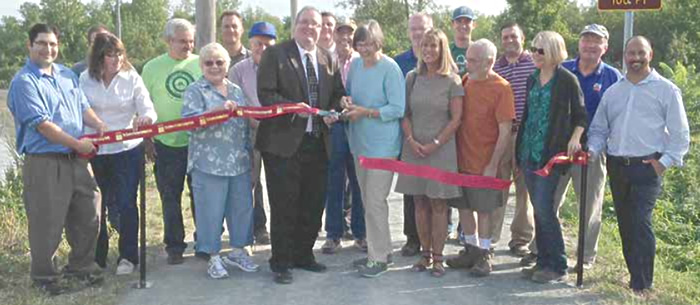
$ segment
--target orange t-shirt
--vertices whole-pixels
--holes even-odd
[[[464,79],[463,83],[465,90],[463,101],[462,123],[457,132],[457,139],[458,163],[460,172],[476,175],[481,175],[491,159],[499,136],[498,124],[515,120],[514,96],[509,83],[497,74],[491,73],[487,79],[481,80]]]

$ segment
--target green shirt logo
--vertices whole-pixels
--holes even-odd
[[[195,81],[194,77],[187,71],[183,70],[179,70],[172,73],[167,77],[166,82],[166,89],[171,97],[178,99],[182,98],[184,92],[189,85]]]

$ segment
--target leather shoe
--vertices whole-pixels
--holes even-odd
[[[417,255],[420,251],[421,245],[420,247],[420,243],[413,241],[407,241],[405,245],[401,247],[401,252],[402,256],[413,256]]]
[[[184,259],[182,253],[171,253],[173,254],[168,254],[167,260],[167,264],[172,265],[176,265],[184,263]]]
[[[280,272],[276,272],[274,276],[274,282],[278,284],[291,284],[293,281],[293,277],[290,271],[282,271]]]
[[[307,264],[295,264],[294,267],[297,268],[312,272],[321,273],[325,272],[327,268],[326,266],[320,263],[314,261],[314,262]]]

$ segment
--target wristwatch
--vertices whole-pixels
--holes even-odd
[[[439,140],[436,138],[434,138],[433,140],[433,144],[434,143],[439,146],[441,144]]]

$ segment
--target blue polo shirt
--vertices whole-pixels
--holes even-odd
[[[90,107],[87,99],[80,88],[78,78],[71,70],[61,65],[53,64],[52,73],[48,74],[43,73],[36,64],[27,59],[25,66],[15,75],[10,85],[8,96],[8,107],[13,114],[16,132],[16,145],[18,153],[23,154],[28,153],[32,154],[39,153],[70,153],[71,149],[62,145],[51,142],[38,132],[37,126],[44,121],[49,121],[57,125],[66,133],[75,138],[79,138],[83,133],[83,112]]]
[[[394,60],[399,66],[405,78],[407,73],[416,68],[418,60],[413,51],[411,47],[409,50],[405,52],[400,54],[393,58]]]
[[[585,106],[588,116],[588,126],[590,126],[601,99],[605,91],[623,77],[621,73],[615,68],[601,61],[596,70],[588,76],[583,76],[579,70],[578,64],[580,59],[577,57],[575,59],[563,62],[562,66],[576,75],[584,95],[584,100]]]

